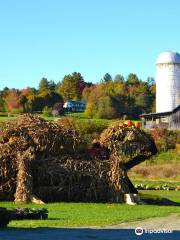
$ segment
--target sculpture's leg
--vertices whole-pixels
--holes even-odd
[[[15,202],[19,202],[26,203],[31,201],[32,191],[33,186],[32,167],[32,160],[34,159],[34,155],[32,154],[31,149],[29,149],[24,152],[25,153],[18,154],[17,159],[18,170],[17,179],[17,183],[15,197]]]

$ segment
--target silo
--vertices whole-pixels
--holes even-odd
[[[156,112],[160,113],[161,112],[166,112],[171,111],[179,105],[180,105],[180,54],[175,52],[168,51],[166,52],[161,53],[157,59],[156,66],[157,71],[156,74]]]

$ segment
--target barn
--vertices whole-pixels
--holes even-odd
[[[180,129],[180,105],[177,107],[172,111],[157,113],[144,114],[140,115],[142,122],[142,127],[147,129],[156,128],[161,128],[176,129]]]

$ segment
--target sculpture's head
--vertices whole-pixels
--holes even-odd
[[[120,157],[123,162],[126,163],[131,160],[135,158],[142,157],[140,158],[144,157],[144,160],[157,153],[157,149],[154,141],[152,137],[148,134],[142,130],[141,130],[133,125],[132,126],[128,126],[120,124],[121,125],[114,126],[107,129],[103,131],[100,137],[100,142],[102,146],[107,148],[111,153],[115,154]]]

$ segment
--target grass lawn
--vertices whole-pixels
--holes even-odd
[[[96,203],[54,203],[42,205],[36,205],[32,204],[24,205],[16,205],[12,202],[0,202],[0,207],[28,207],[37,208],[44,207],[48,209],[49,213],[49,220],[35,220],[15,221],[11,221],[9,225],[11,227],[33,228],[40,227],[77,227],[84,226],[82,227],[93,226],[101,226],[117,224],[124,222],[144,219],[152,217],[157,217],[164,216],[168,215],[172,213],[176,213],[180,214],[180,207],[170,206],[143,205],[137,205],[133,206],[122,204]],[[141,191],[142,195],[147,197],[151,196],[153,198],[160,198],[165,197],[176,202],[180,202],[180,197],[179,192],[173,191]]]
[[[106,125],[107,127],[110,126],[114,125],[120,122],[122,122],[122,120],[118,119],[101,119],[87,118],[84,113],[66,113],[65,116],[73,117],[77,119],[79,119],[80,122],[91,122],[98,125]],[[7,115],[2,116],[1,114],[0,118],[0,122],[8,121],[16,119],[18,115],[16,116],[12,116],[8,117]],[[47,120],[52,121],[58,118],[60,117],[52,117],[54,116],[49,117],[45,117],[41,114],[40,113],[40,117],[42,117],[46,119]],[[135,120],[134,122],[136,122]]]
[[[162,152],[158,154],[152,158],[153,162],[153,163],[157,164],[155,163],[161,164],[162,162],[162,164],[170,162],[180,163],[180,154],[176,154],[178,153],[174,150],[170,150],[166,152]]]
[[[5,122],[13,120],[14,120],[18,117],[14,117],[10,116],[11,117],[5,116],[0,116],[0,122]]]

